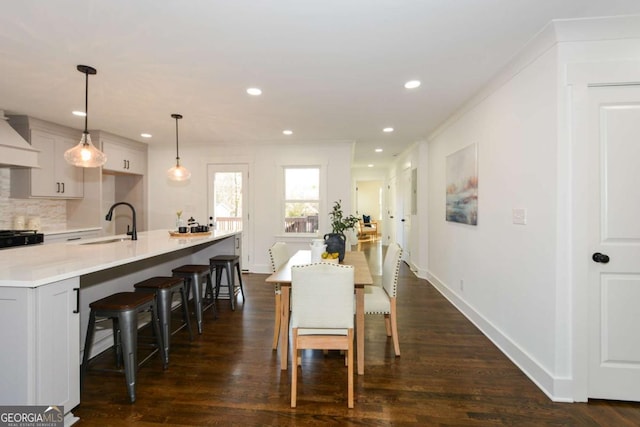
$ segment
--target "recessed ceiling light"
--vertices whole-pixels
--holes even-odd
[[[86,113],[82,111],[73,111],[72,114],[76,116],[85,117],[86,115]]]
[[[404,87],[408,89],[413,89],[419,87],[421,84],[422,83],[418,80],[412,80],[405,83]]]
[[[383,149],[381,148],[377,148],[376,147],[375,152],[380,153],[378,152],[383,152]]]
[[[293,131],[291,130],[283,130],[282,134],[283,133],[285,135],[292,135],[293,133]]]
[[[144,138],[151,138],[152,136],[151,134],[147,133],[141,133],[140,136]]]
[[[246,92],[251,95],[256,96],[260,95],[262,94],[262,90],[258,88],[248,88]]]
[[[387,127],[383,129],[383,132],[389,133],[394,131],[394,128],[392,127]]]
[[[371,168],[375,166],[373,164],[369,164],[368,163],[367,167]]]

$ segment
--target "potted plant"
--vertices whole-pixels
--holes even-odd
[[[330,253],[339,252],[339,261],[342,262],[344,258],[346,237],[344,233],[348,230],[353,229],[358,222],[358,218],[352,215],[344,216],[341,205],[341,200],[339,200],[334,202],[333,210],[329,212],[332,233],[325,234],[324,239],[327,246],[326,251]]]

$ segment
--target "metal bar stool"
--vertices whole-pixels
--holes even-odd
[[[194,309],[197,322],[198,333],[202,335],[202,312],[211,306],[214,316],[214,320],[217,316],[214,301],[210,267],[206,265],[198,265],[188,264],[176,268],[172,270],[173,276],[183,278],[187,287],[187,299],[191,290],[193,291]],[[205,306],[202,295],[203,289],[203,281],[206,281],[205,288],[205,299],[209,295],[209,303]]]
[[[240,257],[237,255],[218,255],[209,259],[211,271],[216,270],[216,279],[215,298],[217,299],[219,294],[222,276],[222,270],[226,270],[227,285],[229,290],[229,297],[232,310],[235,310],[235,297],[239,291],[242,295],[243,301],[246,301],[244,296],[241,272],[240,263]],[[234,265],[238,274],[238,279],[239,285],[235,286],[235,273],[233,269]]]
[[[111,318],[113,322],[114,340],[117,368],[124,360],[124,371],[129,397],[132,404],[136,399],[136,374],[138,367],[137,357],[138,335],[138,314],[143,312],[152,311],[151,321],[159,350],[163,361],[163,369],[167,368],[159,325],[155,295],[150,293],[132,292],[120,292],[90,303],[90,314],[81,369],[81,384],[86,374],[94,336],[96,317]],[[151,357],[155,352],[143,360],[141,364]]]
[[[134,284],[135,291],[142,292],[150,292],[155,293],[158,307],[158,314],[162,336],[162,340],[165,351],[165,364],[169,364],[170,336],[185,327],[188,329],[190,340],[193,339],[188,310],[186,288],[184,279],[180,277],[167,277],[159,276],[157,277],[152,277],[141,282]],[[171,320],[173,293],[180,291],[182,305],[183,317],[184,323],[175,331],[171,332]]]

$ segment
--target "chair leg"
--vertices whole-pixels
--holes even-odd
[[[237,273],[238,275],[238,279],[240,290],[240,292],[242,296],[243,304],[244,304],[245,300],[246,302],[243,288],[242,276],[240,264],[239,262],[235,264]]]
[[[394,349],[396,357],[399,357],[400,355],[399,341],[397,329],[396,308],[396,298],[391,298],[390,320],[391,324],[392,335],[394,344]]]
[[[225,263],[227,264],[225,268],[226,272],[227,282],[229,287],[229,291],[230,303],[232,311],[235,311],[235,274],[233,270],[233,266],[229,263]]]
[[[169,355],[168,357],[168,348],[165,344],[162,337],[163,337],[160,326],[158,311],[156,302],[154,303],[151,308],[152,319],[151,320],[153,330],[156,337],[157,344],[163,364],[163,370],[168,368]]]
[[[385,326],[387,338],[392,336],[391,324],[390,319],[390,314],[384,314]]]
[[[134,310],[119,313],[119,325],[121,333],[122,348],[124,363],[125,378],[128,392],[131,404],[136,401],[136,384],[137,358],[137,312]]]
[[[185,283],[180,289],[182,304],[183,318],[189,333],[189,338],[191,342],[193,339],[193,335],[190,321],[188,303],[188,297],[187,292],[188,288]]]
[[[272,347],[273,350],[277,350],[280,330],[280,323],[281,297],[281,293],[275,293],[275,312],[274,327],[274,331]]]
[[[83,355],[83,359],[81,367],[80,385],[82,389],[88,365],[90,353],[92,346],[95,328],[95,312],[91,309],[90,316],[87,331],[84,348]]]
[[[293,327],[293,332],[292,347],[294,359],[294,363],[292,363],[291,396],[291,407],[295,409],[297,402],[297,374],[298,368],[296,360],[297,360],[298,346],[298,329]]]
[[[348,366],[348,408],[354,408],[354,375],[353,348],[353,344],[354,338],[353,329],[348,329],[348,348],[347,352]]]

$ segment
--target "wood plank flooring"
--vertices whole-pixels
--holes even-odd
[[[402,356],[395,358],[391,339],[386,337],[382,316],[366,316],[366,373],[355,378],[355,409],[348,410],[346,401],[347,381],[343,358],[338,353],[306,352],[299,378],[297,409],[290,409],[289,371],[280,371],[278,352],[271,350],[273,319],[273,288],[263,282],[267,275],[243,274],[247,302],[240,301],[234,313],[226,300],[218,301],[219,318],[215,321],[210,310],[205,313],[204,333],[190,342],[185,329],[173,336],[169,370],[164,371],[157,356],[139,370],[136,404],[128,403],[124,376],[116,373],[88,372],[80,403],[73,413],[81,418],[77,426],[208,426],[289,426],[344,425],[379,426],[397,425],[436,426],[640,426],[640,404],[602,400],[585,403],[553,403],[482,334],[426,281],[418,279],[403,264],[398,297],[398,326]],[[383,249],[378,242],[358,244],[367,253],[373,274],[380,274]],[[108,352],[96,359],[98,365],[112,362]]]

